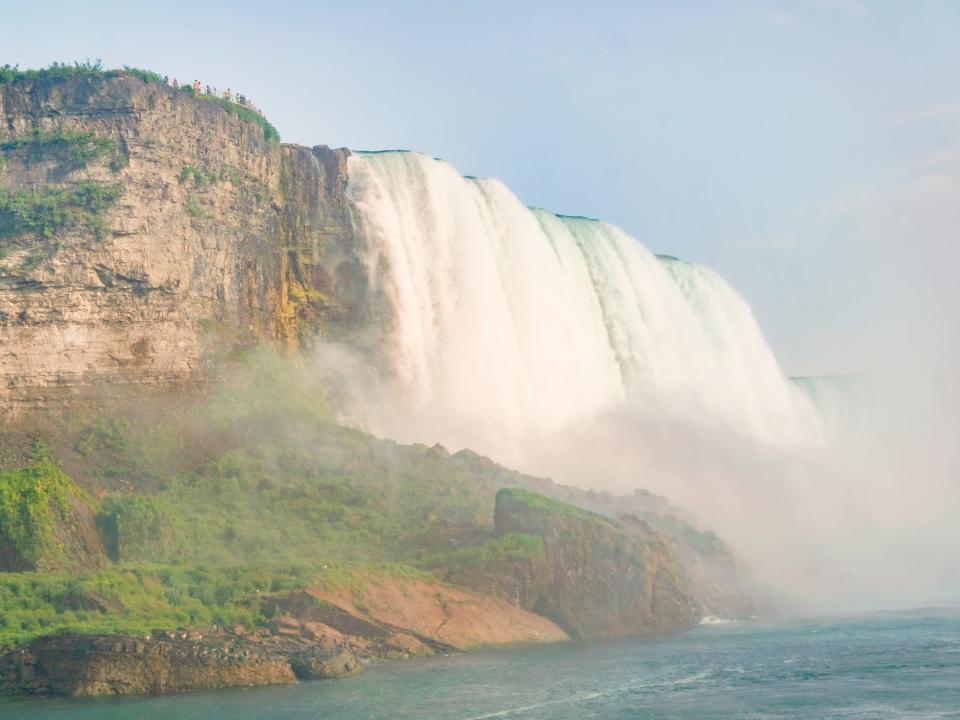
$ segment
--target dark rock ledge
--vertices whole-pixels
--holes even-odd
[[[54,695],[69,696],[161,694],[236,687],[294,683],[299,680],[344,677],[361,672],[363,665],[350,648],[300,637],[240,635],[219,631],[208,634],[194,632],[159,632],[145,638],[114,636],[48,636],[37,639],[27,646],[15,646],[0,650],[0,694]]]

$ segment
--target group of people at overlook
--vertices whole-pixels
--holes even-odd
[[[241,94],[233,94],[230,88],[222,92],[222,96],[223,100],[235,103],[240,106],[262,115],[262,112],[247,98]],[[217,97],[218,93],[216,88],[209,85],[203,86],[200,81],[195,79],[191,86],[186,85],[182,86],[192,88],[193,92],[198,95],[207,95],[213,97]],[[181,86],[175,77],[169,84],[175,89],[179,89]]]

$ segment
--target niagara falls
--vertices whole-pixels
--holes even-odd
[[[960,8],[948,2],[829,0],[655,3],[436,2],[168,3],[158,10],[110,0],[41,0],[0,8],[6,32],[0,70],[0,718],[31,720],[354,720],[640,720],[932,720],[960,715],[960,285],[960,102],[956,89]]]

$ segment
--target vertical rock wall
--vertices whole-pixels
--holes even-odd
[[[347,150],[285,146],[266,138],[262,128],[213,102],[130,76],[125,77],[24,80],[0,85],[0,144],[31,137],[31,133],[88,133],[111,148],[81,166],[17,148],[5,152],[0,169],[0,189],[10,193],[72,191],[92,185],[119,189],[119,199],[104,211],[101,231],[70,221],[50,232],[30,231],[0,237],[0,420],[23,412],[118,395],[134,395],[152,387],[180,386],[202,380],[216,354],[266,338],[293,346],[356,315],[360,267],[352,258],[348,212],[343,203]]]

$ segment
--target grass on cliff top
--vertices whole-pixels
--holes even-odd
[[[126,75],[136,77],[146,82],[152,83],[165,84],[164,77],[152,71],[126,66],[121,69],[104,69],[101,59],[92,62],[88,61],[68,63],[53,62],[49,67],[34,69],[20,69],[18,65],[6,64],[0,67],[0,84],[10,83],[22,80],[32,80],[43,79],[62,80],[85,77],[106,78],[112,78]]]
[[[164,77],[153,71],[126,66],[121,69],[104,69],[101,59],[91,62],[87,60],[83,62],[65,63],[56,62],[45,68],[37,69],[20,69],[18,65],[7,64],[0,67],[0,85],[23,80],[40,80],[44,79],[61,80],[76,78],[112,78],[126,76],[136,77],[146,83],[167,84]],[[279,142],[280,136],[276,128],[259,113],[230,101],[206,94],[196,94],[191,86],[182,86],[181,90],[204,100],[216,102],[228,112],[246,121],[253,122],[261,127],[267,140]]]
[[[273,612],[268,600],[271,594],[310,587],[332,590],[347,587],[355,594],[362,596],[364,584],[384,578],[433,579],[430,575],[409,566],[376,564],[321,563],[315,560],[309,563],[268,564],[225,567],[214,566],[143,564],[119,566],[80,574],[24,573],[0,573],[0,646],[28,642],[38,636],[52,634],[106,634],[147,635],[154,629],[172,630],[182,627],[241,624],[250,627],[265,624]]]
[[[214,102],[219,105],[229,113],[234,115],[243,120],[257,124],[262,128],[266,140],[279,143],[281,138],[279,133],[273,125],[262,115],[248,108],[226,99],[203,93],[196,93],[192,87],[185,85],[179,89],[190,95],[206,101]]]

